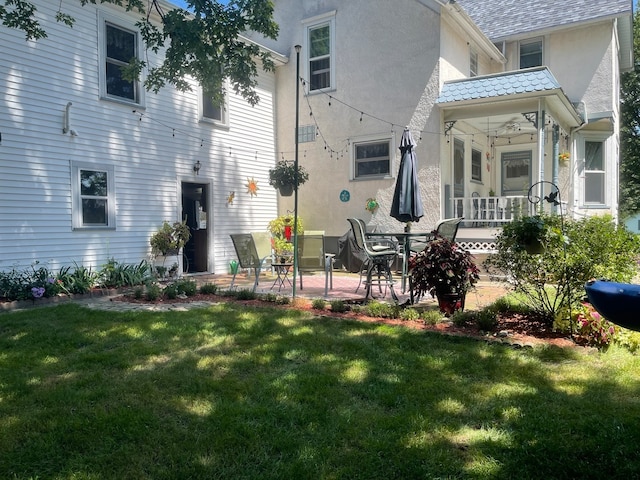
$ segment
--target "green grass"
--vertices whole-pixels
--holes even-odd
[[[614,348],[605,353],[557,348],[523,349],[383,325],[314,318],[310,314],[278,309],[248,309],[226,304],[187,312],[145,312],[121,314],[87,310],[74,304],[0,315],[0,478],[14,479],[344,479],[470,478],[474,479],[607,478],[637,478],[640,474],[640,358]]]

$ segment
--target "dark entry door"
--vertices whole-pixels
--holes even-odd
[[[182,220],[186,219],[186,222],[190,229],[191,233],[191,237],[185,246],[183,258],[183,273],[189,273],[204,272],[208,271],[208,237],[209,225],[207,208],[208,204],[208,184],[182,182]]]

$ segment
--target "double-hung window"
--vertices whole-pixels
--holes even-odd
[[[522,41],[519,45],[519,59],[520,69],[541,66],[543,65],[543,43],[542,39],[536,39],[534,40]]]
[[[335,11],[328,14],[324,15],[305,21],[306,27],[306,52],[308,60],[307,65],[307,72],[309,87],[309,91],[335,89],[335,82],[334,21]]]
[[[142,104],[143,91],[139,80],[131,80],[124,78],[123,69],[129,64],[131,60],[140,58],[140,36],[133,25],[127,25],[116,19],[102,13],[99,16],[100,86],[101,98],[137,104]]]
[[[604,147],[604,142],[598,141],[585,141],[585,160],[584,183],[584,204],[601,205],[605,204],[605,180]]]
[[[107,167],[77,162],[71,162],[72,208],[72,224],[74,229],[102,228],[115,229],[115,204],[114,171],[112,165]]]
[[[391,150],[391,140],[376,140],[372,141],[354,142],[353,146],[354,160],[354,178],[358,179],[377,178],[390,176],[391,160],[390,154]]]
[[[207,93],[206,89],[201,88],[201,120],[221,126],[228,126],[228,98],[225,93],[224,100],[219,104],[213,104],[212,96]]]

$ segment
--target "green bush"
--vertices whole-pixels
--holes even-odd
[[[540,215],[547,227],[543,242],[545,249],[540,255],[529,255],[520,247],[517,232],[518,220],[505,225],[496,240],[497,253],[489,257],[485,264],[490,270],[497,270],[505,275],[517,293],[521,295],[523,303],[542,316],[551,325],[557,316],[570,305],[576,305],[584,295],[584,285],[590,278],[606,278],[613,281],[629,282],[636,273],[636,261],[640,251],[640,242],[637,237],[622,226],[617,228],[610,215],[591,217],[578,220],[565,220],[563,226],[561,217],[557,215]]]
[[[246,289],[241,289],[237,291],[235,295],[236,299],[241,300],[253,300],[257,298],[257,293],[253,292],[252,290]]]
[[[342,313],[347,311],[349,309],[347,304],[342,300],[338,299],[335,299],[330,302],[331,311],[338,313]]]
[[[366,307],[366,311],[367,315],[374,317],[389,318],[398,318],[399,314],[400,307],[397,305],[393,305],[386,303],[377,301],[373,301],[368,303]]]
[[[318,310],[324,310],[326,305],[325,299],[317,298],[313,299],[311,305],[313,309]]]
[[[270,292],[263,295],[263,300],[267,302],[274,303],[276,303],[277,299],[277,295],[274,293]]]
[[[153,283],[148,285],[147,284],[146,292],[145,296],[147,300],[152,301],[154,301],[158,299],[162,296],[162,291],[159,285]]]
[[[494,330],[498,322],[497,314],[494,310],[490,309],[484,309],[474,313],[475,322],[480,330],[485,332],[489,332]]]
[[[460,327],[470,324],[474,321],[474,315],[470,312],[456,311],[451,318],[454,325]]]
[[[201,294],[211,294],[213,295],[217,293],[218,289],[218,285],[217,285],[213,283],[206,283],[201,286],[199,290]]]
[[[404,321],[415,321],[420,319],[420,313],[414,308],[405,308],[399,311],[399,318]]]
[[[422,313],[421,317],[424,323],[428,325],[435,325],[441,322],[443,318],[443,314],[438,310],[426,310]]]

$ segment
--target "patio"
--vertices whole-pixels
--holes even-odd
[[[329,302],[333,300],[356,301],[365,301],[365,290],[362,284],[356,293],[360,279],[359,275],[340,271],[333,271],[333,289],[328,290],[328,296],[324,297],[325,278],[323,273],[305,274],[303,278],[304,289],[299,289],[299,281],[297,276],[296,296],[310,299],[324,298]],[[469,292],[466,301],[466,309],[473,310],[488,305],[508,292],[507,286],[503,283],[491,280],[484,274],[475,289]],[[277,276],[269,271],[262,274],[256,292],[260,294],[274,293],[272,294],[292,296],[292,287],[287,281],[279,292],[277,282],[274,287]],[[201,275],[191,275],[187,277],[200,285],[207,283],[213,283],[226,290],[231,284],[232,274],[203,274]],[[252,289],[254,277],[251,273],[242,271],[236,276],[234,289]],[[400,289],[400,273],[393,276],[396,281],[396,291],[400,304],[406,303],[409,299],[409,292],[402,293]],[[421,306],[437,305],[437,300],[427,296],[417,304]],[[377,293],[374,286],[372,290],[379,300],[390,302],[393,301],[389,292],[384,295]]]

